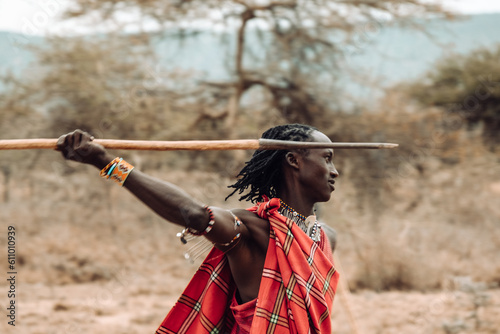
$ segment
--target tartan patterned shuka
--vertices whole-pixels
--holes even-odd
[[[324,231],[322,231],[320,244],[314,242],[292,221],[282,216],[278,211],[280,204],[279,199],[274,198],[247,209],[270,221],[270,238],[251,331],[252,334],[276,334],[293,333],[302,334],[315,333],[330,334],[332,330],[331,325],[331,310],[339,275],[333,264],[331,249]],[[196,334],[200,333],[221,334],[230,333],[234,322],[229,306],[235,289],[227,259],[222,252],[214,248],[209,254],[194,276],[177,302],[157,330],[156,334]]]

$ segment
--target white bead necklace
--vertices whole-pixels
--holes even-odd
[[[306,218],[305,216],[299,213],[292,208],[280,199],[280,206],[279,210],[278,210],[280,214],[296,223],[313,241],[318,242],[320,241],[320,226],[315,215],[311,215]]]

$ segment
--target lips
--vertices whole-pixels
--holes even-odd
[[[333,180],[329,180],[328,182],[330,186],[332,189],[333,190],[335,190],[334,183],[335,185],[335,181]]]

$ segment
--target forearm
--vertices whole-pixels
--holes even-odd
[[[63,156],[68,159],[92,165],[101,170],[106,178],[111,178],[122,184],[139,199],[162,217],[176,224],[183,226],[190,227],[194,230],[204,230],[210,218],[210,214],[204,208],[201,204],[195,201],[186,192],[171,184],[146,175],[134,168],[129,174],[131,166],[127,164],[122,165],[121,160],[110,165],[115,158],[100,145],[94,142],[94,137],[87,133],[80,130],[76,130],[68,134],[63,135],[58,139],[57,146],[58,150],[62,152]],[[119,173],[117,172],[119,168],[125,168]]]
[[[197,230],[203,230],[209,220],[208,212],[204,210],[203,206],[184,191],[176,186],[167,182],[154,178],[134,169],[128,177],[124,185],[130,192],[159,215],[170,222]]]

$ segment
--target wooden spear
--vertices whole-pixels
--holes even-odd
[[[319,142],[304,142],[261,139],[227,140],[204,140],[182,141],[157,141],[127,140],[95,139],[93,142],[100,144],[106,148],[113,149],[136,150],[154,150],[158,151],[181,150],[263,150],[289,149],[310,148],[356,149],[376,149],[393,148],[398,147],[398,144],[388,143],[371,143],[335,142],[331,143]],[[42,149],[57,149],[57,139],[12,139],[8,140],[0,140],[0,150]]]

